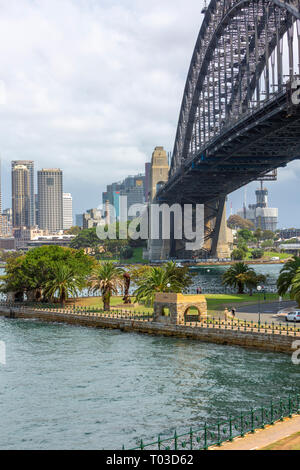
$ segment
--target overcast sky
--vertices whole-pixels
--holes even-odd
[[[64,191],[72,193],[74,200],[74,214],[99,205],[102,192],[107,184],[144,170],[144,162],[149,161],[154,147],[162,144],[168,152],[172,150],[185,81],[193,49],[202,20],[201,9],[203,2],[196,0],[152,0],[148,2],[144,0],[0,0],[0,151],[2,159],[2,179],[3,207],[11,206],[10,160],[15,159],[31,159],[36,161],[36,169],[58,167],[64,171]],[[299,160],[280,172],[278,182],[269,184],[271,206],[280,207],[280,226],[300,226],[299,196],[300,166]],[[235,212],[242,204],[244,197],[242,189],[229,198]],[[248,190],[248,202],[254,202],[255,182]]]

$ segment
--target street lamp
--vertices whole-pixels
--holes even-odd
[[[259,300],[259,324],[260,327],[261,320],[261,316],[260,301],[260,295],[258,300]],[[262,286],[258,285],[260,286],[257,286],[257,290],[259,294],[260,294],[260,293],[262,290]]]

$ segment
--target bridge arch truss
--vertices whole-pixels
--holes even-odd
[[[234,127],[238,121],[245,118],[254,111],[285,91],[286,83],[290,82],[295,75],[300,75],[300,17],[298,0],[281,1],[277,0],[212,0],[206,12],[193,54],[182,101],[170,172],[170,179],[180,172],[185,163],[192,160],[196,155],[205,155],[208,144],[230,127]],[[283,55],[284,46],[289,53]]]

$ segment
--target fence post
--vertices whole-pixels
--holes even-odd
[[[178,438],[177,433],[175,430],[174,439],[174,450],[178,450]]]
[[[232,418],[230,414],[229,423],[229,433],[230,433],[229,437],[229,441],[231,442],[233,441],[232,426]]]
[[[241,428],[241,437],[244,437],[244,416],[242,411],[240,420]]]
[[[207,424],[205,421],[204,430],[204,450],[208,450],[208,441],[207,428]]]
[[[190,450],[193,450],[193,431],[191,427],[190,430]]]
[[[274,425],[274,409],[273,400],[271,400],[271,423],[269,424]]]
[[[280,421],[283,421],[284,420],[283,413],[282,399],[280,399]]]
[[[222,443],[221,440],[221,426],[219,421],[218,424],[218,440],[217,444],[220,448]]]
[[[263,429],[265,428],[264,415],[264,407],[261,408],[261,413],[262,423],[261,428]]]

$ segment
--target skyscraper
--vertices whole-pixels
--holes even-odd
[[[55,232],[63,230],[63,172],[59,169],[44,169],[38,172],[38,193],[39,215],[39,228],[45,230],[49,230],[49,232]]]
[[[30,227],[31,223],[30,216],[30,174],[27,166],[19,164],[21,165],[14,165],[12,171],[12,222],[14,228],[21,227]]]
[[[35,201],[34,180],[34,161],[26,160],[15,160],[17,161],[12,161],[12,172],[15,167],[20,165],[24,166],[28,169],[29,173],[29,178],[28,182],[29,188],[29,222],[28,226],[32,226],[31,227],[35,226],[36,222],[35,215]]]
[[[69,193],[63,193],[63,229],[65,230],[69,230],[73,225],[73,212],[72,195]]]

